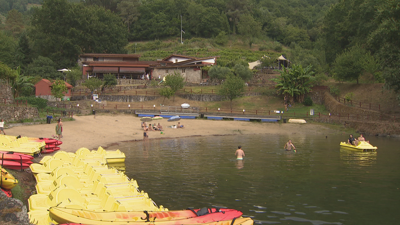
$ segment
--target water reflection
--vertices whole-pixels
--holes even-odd
[[[244,167],[244,160],[236,160],[236,168],[239,169],[243,169]]]
[[[376,164],[377,158],[377,152],[366,152],[350,150],[342,148],[340,148],[340,158],[343,163],[348,165],[367,166],[371,166],[375,164]]]

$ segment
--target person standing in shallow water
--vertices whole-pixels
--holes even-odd
[[[290,139],[289,139],[287,143],[285,144],[284,149],[287,151],[291,151],[293,147],[294,151],[296,151],[296,148],[293,144]]]
[[[244,151],[241,149],[241,146],[238,146],[238,148],[235,153],[235,154],[237,158],[237,160],[243,160],[243,158],[245,155]]]

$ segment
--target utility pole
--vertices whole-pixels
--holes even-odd
[[[182,14],[181,17],[181,32],[180,30],[181,38],[181,44],[183,44],[182,37],[182,31],[183,33],[182,26]]]

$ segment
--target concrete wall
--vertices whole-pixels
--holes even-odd
[[[169,74],[174,74],[176,71],[179,75],[180,74],[186,79],[183,81],[191,83],[200,83],[202,80],[202,73],[201,69],[196,68],[192,68],[188,67],[190,68],[178,68],[180,69],[172,68],[165,69],[163,68],[155,68],[153,72],[152,76],[157,79],[159,78],[162,79]]]

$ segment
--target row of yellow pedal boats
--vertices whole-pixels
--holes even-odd
[[[36,189],[37,193],[29,197],[29,217],[32,224],[44,225],[53,224],[237,224],[253,224],[252,218],[241,218],[242,212],[231,209],[209,209],[205,215],[198,216],[199,210],[184,210],[170,211],[162,205],[158,206],[145,191],[140,190],[136,180],[128,178],[123,172],[111,167],[106,163],[124,163],[125,155],[118,150],[114,151],[106,151],[100,147],[95,152],[83,147],[74,153],[60,151],[52,156],[46,156],[38,163],[30,166],[37,182]]]

